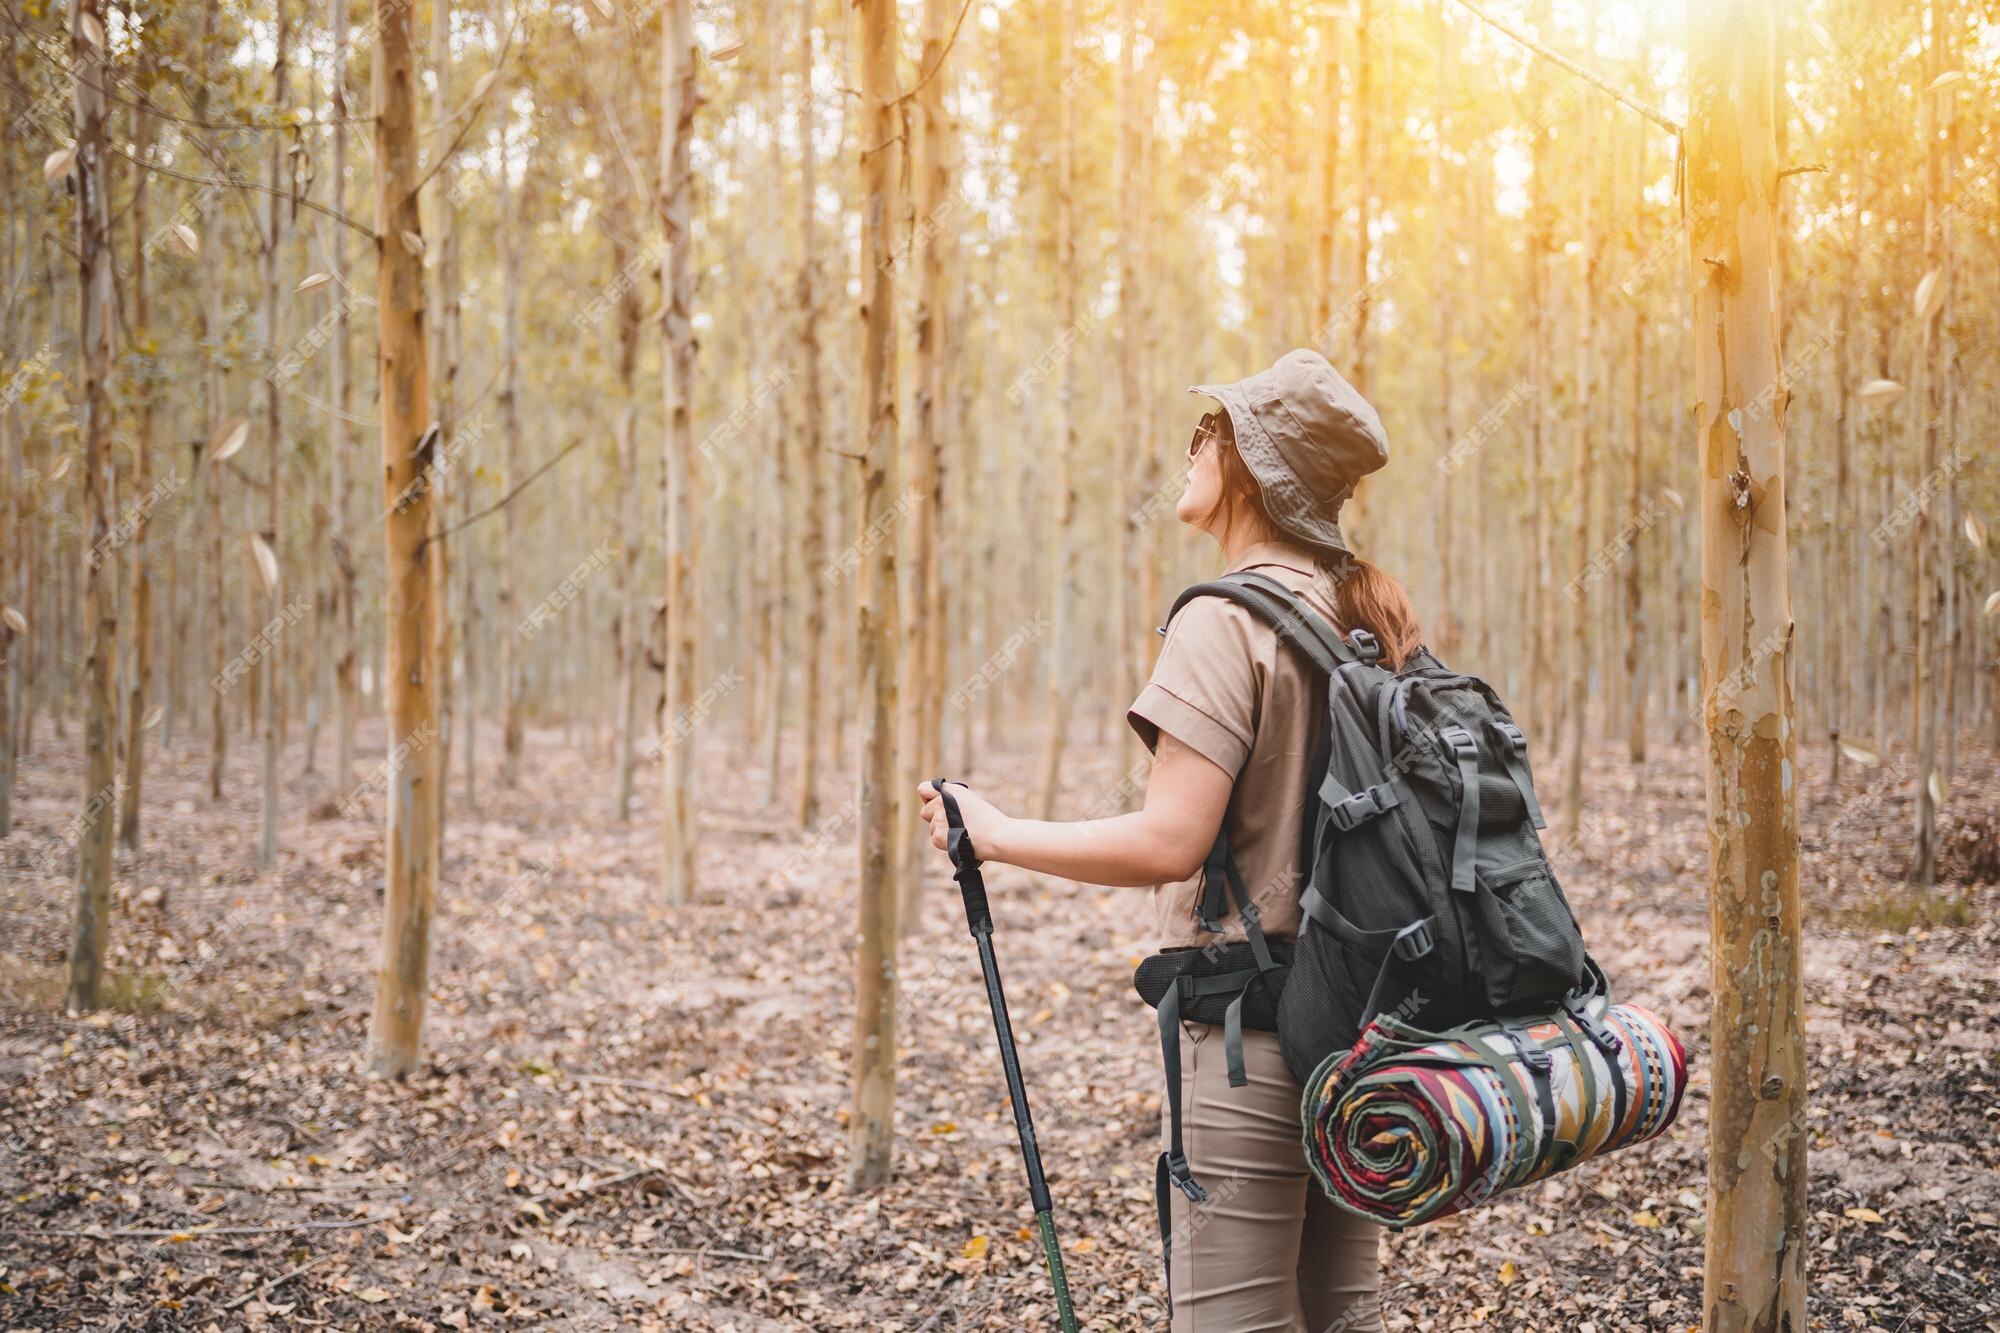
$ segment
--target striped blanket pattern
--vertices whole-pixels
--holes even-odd
[[[1330,1056],[1307,1084],[1301,1110],[1308,1161],[1319,1182],[1342,1209],[1397,1230],[1469,1209],[1500,1193],[1662,1133],[1676,1117],[1686,1080],[1685,1050],[1657,1016],[1638,1006],[1616,1004],[1585,1025],[1563,1012],[1544,1020],[1473,1024],[1443,1032],[1428,1032],[1384,1015],[1373,1021],[1350,1050]]]

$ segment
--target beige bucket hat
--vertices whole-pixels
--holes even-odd
[[[1189,391],[1213,398],[1229,413],[1238,451],[1261,488],[1269,516],[1280,529],[1311,544],[1351,553],[1338,524],[1339,511],[1361,478],[1387,465],[1387,438],[1375,408],[1316,351],[1301,348],[1288,352],[1268,369],[1233,383],[1191,386]]]

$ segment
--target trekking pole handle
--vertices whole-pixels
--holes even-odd
[[[944,805],[948,828],[946,849],[954,867],[954,876],[959,886],[969,929],[975,935],[992,934],[993,924],[976,850],[965,828],[961,811],[955,798],[947,789],[947,779],[933,778],[930,783]]]

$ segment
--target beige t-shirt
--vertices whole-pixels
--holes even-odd
[[[1172,621],[1150,680],[1128,711],[1128,721],[1150,750],[1164,731],[1230,773],[1235,782],[1224,821],[1233,855],[1268,938],[1294,938],[1299,928],[1300,842],[1307,792],[1307,766],[1324,694],[1309,664],[1279,641],[1275,630],[1246,608],[1217,596],[1191,600]],[[1334,583],[1304,548],[1271,541],[1249,548],[1231,571],[1253,569],[1287,585],[1338,629]],[[1199,871],[1193,878],[1157,888],[1154,897],[1159,948],[1202,947],[1245,934],[1232,899],[1222,938],[1202,930],[1195,915],[1203,885]]]

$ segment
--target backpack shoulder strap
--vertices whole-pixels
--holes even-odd
[[[1236,571],[1220,579],[1191,586],[1178,596],[1169,614],[1168,625],[1187,603],[1201,596],[1218,596],[1246,607],[1275,630],[1279,638],[1307,658],[1319,670],[1331,679],[1341,664],[1374,663],[1380,655],[1372,636],[1359,629],[1345,639],[1290,589],[1274,579],[1248,571]]]

